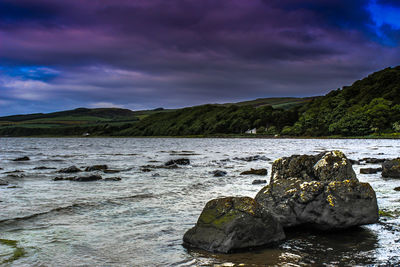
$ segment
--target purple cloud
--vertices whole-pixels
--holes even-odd
[[[57,110],[82,106],[112,105],[136,109],[162,107],[172,108],[206,103],[238,101],[260,97],[281,96],[300,96],[319,95],[348,84],[378,69],[398,64],[400,57],[397,47],[398,33],[395,27],[389,27],[382,24],[379,33],[374,26],[380,14],[378,9],[371,10],[371,1],[364,0],[350,1],[324,0],[288,1],[266,0],[262,1],[182,0],[167,1],[157,0],[128,1],[124,0],[105,1],[76,0],[64,1],[36,0],[3,0],[0,5],[0,107],[13,105],[13,109],[0,108],[0,115]],[[387,1],[383,2],[377,1],[376,5],[382,6],[393,5]]]

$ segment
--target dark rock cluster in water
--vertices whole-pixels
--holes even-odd
[[[17,158],[12,161],[28,161],[31,159],[29,157],[25,156],[23,157]]]
[[[185,234],[183,240],[185,245],[212,251],[227,253],[239,249],[270,244],[283,239],[284,235],[281,229],[300,225],[322,230],[342,229],[365,224],[375,223],[379,220],[377,201],[375,192],[369,184],[359,182],[353,169],[351,163],[341,151],[331,151],[315,155],[295,155],[277,160],[273,163],[270,183],[258,192],[255,198],[238,198],[232,197],[210,200],[204,209],[196,225]]]

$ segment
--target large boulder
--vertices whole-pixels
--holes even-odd
[[[183,238],[184,242],[187,246],[201,248],[210,251],[227,253],[234,250],[258,246],[267,245],[285,238],[285,235],[279,222],[264,208],[253,199],[248,197],[227,197],[225,198],[215,199],[208,202],[202,212],[195,226],[186,232]]]
[[[382,177],[389,178],[400,178],[400,158],[396,158],[398,159],[388,160],[382,163]]]
[[[368,183],[360,183],[357,178],[350,162],[341,151],[333,151],[313,156],[305,155],[297,155],[277,160],[273,163],[270,184],[262,189],[254,199],[273,213],[284,227],[303,225],[311,226],[323,230],[345,228],[358,225],[374,223],[378,221],[378,207],[375,192]]]

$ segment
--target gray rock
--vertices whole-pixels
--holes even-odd
[[[62,173],[75,173],[83,171],[75,166],[69,166],[71,167],[61,169],[57,172]]]
[[[389,178],[400,178],[400,158],[396,158],[398,159],[388,160],[382,163],[382,177]]]
[[[256,156],[240,157],[234,157],[233,160],[237,160],[244,161],[248,162],[261,160],[262,161],[267,161],[271,160],[271,159],[265,156],[255,155]]]
[[[0,180],[0,186],[7,186],[9,184],[8,181],[1,179]]]
[[[282,227],[276,219],[265,209],[251,198],[247,197],[227,197],[225,198],[215,199],[208,202],[202,212],[195,226],[186,232],[183,238],[184,244],[191,247],[195,247],[207,250],[207,251],[228,253],[238,249],[267,245],[277,241],[283,240],[285,237]]]
[[[284,227],[305,225],[324,230],[345,228],[358,225],[374,223],[378,221],[378,207],[375,192],[368,183],[360,183],[357,179],[349,161],[341,151],[333,151],[313,156],[299,155],[277,160],[273,164],[270,184],[262,189],[254,199],[275,215]]]

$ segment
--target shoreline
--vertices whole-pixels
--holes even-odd
[[[311,136],[284,136],[250,135],[193,135],[185,136],[187,135],[179,136],[119,136],[97,135],[90,136],[72,135],[61,136],[47,135],[42,135],[34,136],[36,135],[28,136],[0,136],[0,139],[5,138],[84,138],[138,138],[143,139],[147,138],[152,139],[159,139],[163,138],[170,139],[174,138],[179,139],[243,139],[296,139],[300,140],[305,139],[326,139],[330,140],[337,139],[355,139],[359,140],[364,139],[389,139],[387,140],[396,139],[400,139],[400,134],[398,135],[384,135],[378,136],[374,135],[364,136],[319,136],[315,137]]]

